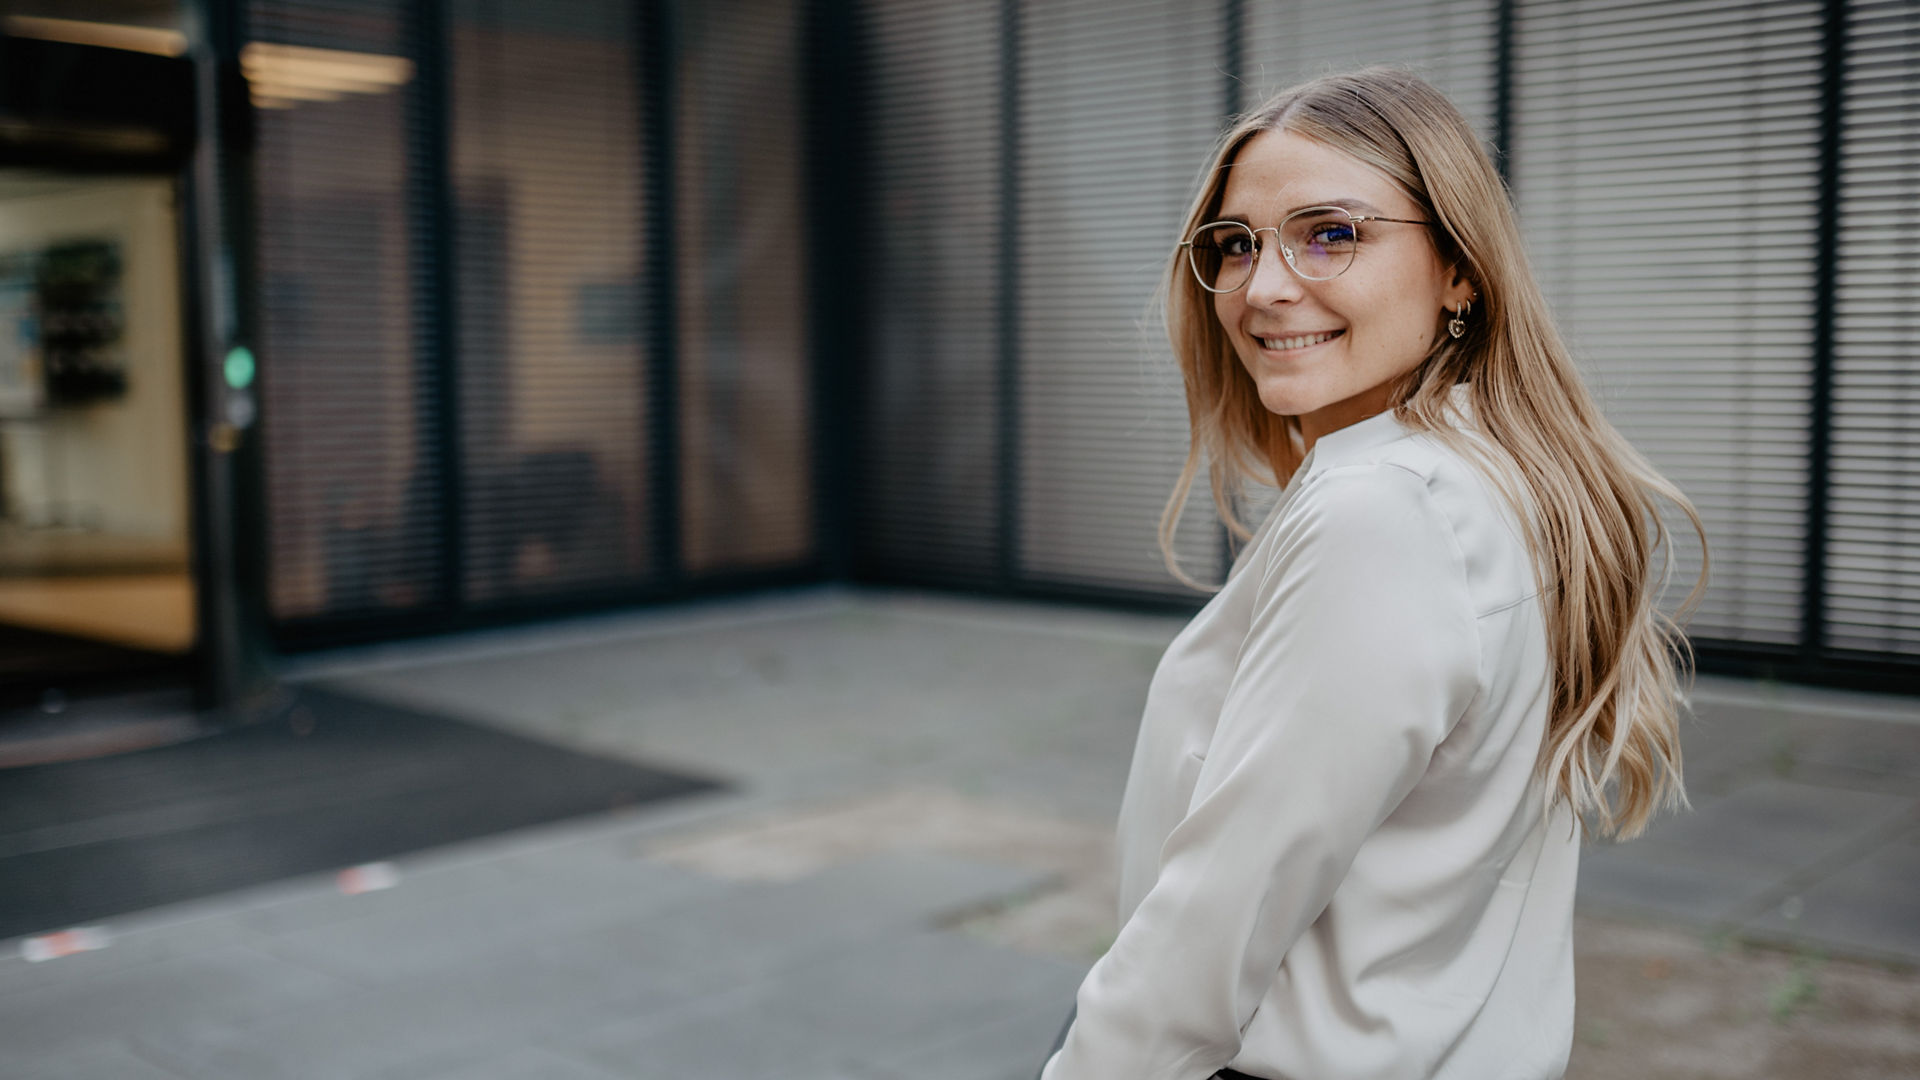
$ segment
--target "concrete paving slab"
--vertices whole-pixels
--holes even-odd
[[[956,762],[975,762],[980,777],[1003,776],[990,762],[1031,759],[1036,740],[1068,767],[1039,770],[1024,777],[1044,804],[1086,784],[1062,783],[1061,777],[1104,777],[1097,800],[1082,799],[1075,813],[1110,819],[1124,779],[1144,693],[1160,651],[1181,625],[1179,618],[1147,618],[1151,633],[1072,635],[1024,623],[1003,604],[947,601],[902,614],[885,595],[787,619],[733,627],[707,626],[648,640],[642,649],[620,641],[529,655],[517,662],[499,656],[425,664],[408,670],[339,677],[347,689],[486,720],[571,745],[732,777],[761,790],[816,793],[938,773]],[[1087,626],[1141,619],[1074,611]]]
[[[1628,859],[1674,863],[1736,879],[1760,882],[1775,881],[1834,856],[1838,850],[1863,842],[1913,810],[1914,798],[1825,787],[1766,778],[1757,780],[1689,813],[1666,817],[1645,836],[1618,849]]]
[[[1808,718],[1808,726],[1818,728],[1789,750],[1794,755],[1789,776],[1800,780],[1870,790],[1911,792],[1920,787],[1920,724],[1869,720],[1843,720],[1836,718]]]
[[[1695,715],[1682,726],[1689,791],[1716,793],[1763,776],[1838,787],[1895,792],[1911,790],[1920,780],[1920,700],[1788,687],[1777,700],[1754,693],[1757,685],[1703,677],[1701,683],[1715,683],[1711,694],[1696,694]]]
[[[561,1040],[543,1040],[543,1046],[566,1057],[583,1059],[615,1075],[627,1077],[744,1077],[832,1076],[840,1071],[838,1049],[830,1033],[807,1029],[768,1011],[778,1000],[772,989],[755,988],[664,1015],[633,1017]]]
[[[953,1038],[872,1067],[871,1072],[879,1080],[1033,1080],[1065,1021],[1072,999],[1071,990],[1055,1001],[1044,1001],[975,1030],[956,1033]]]
[[[1082,967],[1049,958],[1024,955],[952,934],[922,933],[865,941],[815,962],[784,971],[774,980],[780,1002],[773,1013],[822,1034],[838,1046],[840,1062],[863,1066],[896,1061],[951,1040],[956,1033],[976,1031],[1004,1018],[1041,1011],[1073,993],[1085,973]]]
[[[47,986],[19,985],[0,996],[0,1063],[108,1043],[145,1034],[171,1032],[207,1024],[242,1024],[252,1018],[287,1013],[326,999],[347,988],[340,980],[239,945],[102,971],[86,978],[68,978]],[[71,957],[45,965],[51,967],[82,957]]]
[[[463,1056],[418,1071],[408,1068],[393,1072],[384,1080],[615,1080],[636,1074],[607,1071],[587,1062],[535,1046],[498,1048]]]
[[[190,1080],[137,1056],[124,1046],[116,1043],[97,1045],[50,1054],[37,1059],[7,1061],[5,1075],[11,1080]]]
[[[1690,797],[1722,795],[1758,777],[1779,774],[1791,760],[1790,751],[1796,740],[1799,716],[1741,704],[1721,703],[1696,703],[1693,715],[1681,721],[1684,772]]]
[[[1033,976],[1035,957],[968,938],[998,914],[1022,912],[1047,873],[1000,866],[992,843],[940,843],[926,828],[878,847],[901,855],[837,862],[877,845],[836,847],[801,880],[769,885],[684,862],[679,870],[714,879],[714,892],[617,903],[624,874],[648,875],[659,842],[916,787],[1110,833],[1152,663],[1183,621],[1027,605],[861,593],[754,619],[750,603],[723,619],[661,610],[630,617],[647,628],[623,636],[535,627],[485,635],[493,651],[473,656],[452,642],[388,648],[382,672],[332,670],[357,693],[374,684],[406,700],[573,745],[745,780],[727,795],[494,838],[399,860],[400,888],[348,898],[319,877],[129,918],[107,950],[34,966],[0,954],[0,1077],[51,1062],[137,1080],[273,1079],[436,1080],[470,1077],[778,1077],[794,1080],[1028,1080],[1058,1029],[1087,956],[1052,961],[1054,975]],[[1915,866],[1882,812],[1916,799],[1902,716],[1878,698],[1829,715],[1731,693],[1706,702],[1685,738],[1698,811],[1659,825],[1649,840],[1589,853],[1580,881],[1582,910],[1625,910],[1654,922],[1707,929],[1788,881],[1805,880],[1798,926],[1834,947],[1876,935],[1916,904]],[[136,1038],[90,1028],[13,1046],[10,1004],[50,996],[85,1006],[97,986]],[[240,944],[257,963],[292,968],[319,982],[311,998],[275,996],[272,978],[205,968],[204,957]],[[1663,983],[1671,949],[1630,961],[1633,1001]],[[577,892],[528,920],[540,931],[513,938],[548,877],[577,883]],[[1818,1007],[1853,1007],[1823,974]],[[1782,961],[1768,977],[1783,986],[1791,957],[1763,948],[1752,955]],[[1912,1006],[1883,1001],[1886,1031]],[[1763,1025],[1772,983],[1753,986]],[[973,908],[964,930],[931,931]],[[916,842],[962,858],[903,853]],[[1067,873],[1082,860],[1030,863]],[[1790,1041],[1799,1029],[1773,1025],[1768,1036]],[[1092,907],[1109,920],[1110,885]],[[1679,1033],[1676,1045],[1707,1045],[1697,1033]],[[1749,964],[1736,948],[1712,962]]]
[[[561,1053],[583,1056],[618,1075],[759,1077],[803,1074],[884,1077],[935,1054],[1000,1032],[1010,1021],[1030,1021],[1069,997],[1084,972],[1060,961],[1018,954],[949,933],[908,933],[866,942],[794,965],[753,986],[664,1018],[633,1018],[587,1033],[570,1043],[547,1043]],[[1021,1047],[1030,1074],[1038,1051]]]
[[[452,873],[420,879],[404,878],[392,889],[348,899],[361,901],[366,913],[350,920],[331,920],[310,928],[285,927],[260,946],[268,952],[367,985],[400,980],[457,964],[469,958],[563,935],[587,933],[612,923],[643,917],[652,910],[713,893],[720,883],[657,863],[595,864],[584,862],[565,867],[547,859],[548,871],[497,865],[488,873]]]
[[[1781,715],[1815,715],[1849,719],[1865,719],[1920,724],[1920,698],[1882,693],[1797,685],[1770,680],[1708,674],[1697,676],[1692,695],[1697,707],[1730,705],[1761,713]]]
[[[805,879],[773,885],[744,885],[703,904],[661,912],[684,947],[704,954],[717,967],[744,972],[764,971],[783,965],[800,953],[834,946],[892,930],[921,927],[1032,891],[1050,879],[1044,873],[947,856],[899,851],[829,868]]]
[[[1742,929],[1818,948],[1824,946],[1864,956],[1880,956],[1920,965],[1920,829],[1909,830],[1900,840],[1877,849],[1802,892],[1784,898]]]
[[[246,926],[267,935],[358,918],[399,907],[430,906],[524,878],[594,872],[633,864],[641,850],[635,841],[657,832],[684,829],[709,818],[768,806],[765,796],[718,793],[529,828],[401,856],[387,862],[397,870],[402,888],[348,896],[341,893],[332,874],[310,876],[222,897],[205,905],[208,912],[241,920]],[[196,901],[175,908],[190,917],[199,909]],[[126,920],[136,924],[151,920],[146,913]]]
[[[237,945],[258,946],[284,931],[307,931],[368,916],[393,917],[396,910],[427,911],[548,873],[575,877],[596,867],[634,866],[635,836],[682,819],[685,808],[675,805],[670,813],[651,815],[610,815],[607,819],[581,820],[394,859],[400,887],[354,895],[342,894],[334,874],[311,875],[106,920],[108,948],[36,965],[22,958],[20,939],[0,942],[0,994],[18,985],[44,988],[69,978],[89,978],[101,973]]]
[[[1729,875],[1683,862],[1635,858],[1630,847],[1600,849],[1582,856],[1575,902],[1583,912],[1626,917],[1661,919],[1699,930],[1712,929],[1743,910],[1773,887],[1778,878],[1767,875]]]
[[[261,936],[229,914],[203,912],[198,918],[138,923],[129,928],[117,921],[101,925],[106,935],[106,946],[98,951],[81,952],[34,964],[23,957],[24,938],[6,942],[0,957],[0,1000],[12,992],[47,993],[66,985],[82,983],[166,960],[202,955],[237,945],[248,946],[260,944]]]
[[[804,880],[774,886],[732,885],[679,896],[676,903],[625,903],[617,893],[593,900],[590,919],[564,914],[545,921],[541,932],[511,945],[488,943],[493,918],[538,899],[537,891],[502,889],[442,912],[460,928],[435,935],[419,911],[403,910],[391,921],[375,917],[325,924],[311,940],[289,932],[273,941],[317,962],[326,948],[339,948],[350,958],[333,967],[371,974],[379,984],[256,1023],[211,1025],[141,1040],[139,1047],[165,1066],[195,1077],[361,1078],[446,1068],[469,1048],[543,1037],[565,1044],[571,1035],[627,1018],[669,1012],[731,987],[763,980],[782,966],[836,951],[860,936],[915,925],[1032,887],[1042,875],[950,858],[902,854],[836,867]],[[393,974],[377,970],[382,945],[396,951]],[[650,865],[640,872],[690,878],[685,872]],[[428,934],[424,946],[406,941],[411,930]]]
[[[455,1060],[475,1046],[509,1046],[567,1026],[603,1024],[622,1016],[668,1009],[682,1002],[686,992],[670,974],[654,971],[593,948],[582,938],[571,949],[534,946],[497,952],[425,975],[331,996],[327,1000],[252,1022],[205,1023],[137,1038],[135,1049],[166,1067],[199,1080],[351,1080],[404,1073],[407,1069]]]
[[[234,920],[266,937],[297,931],[316,931],[323,927],[391,914],[397,911],[428,907],[509,884],[513,877],[495,860],[477,860],[450,865],[426,866],[405,858],[387,861],[397,875],[397,887],[348,895],[339,888],[337,874],[315,875],[308,890],[273,901],[247,906],[234,912]]]

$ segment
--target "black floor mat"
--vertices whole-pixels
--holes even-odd
[[[345,867],[484,835],[719,788],[710,780],[594,757],[482,726],[317,690],[304,690],[282,718],[166,747],[91,760],[0,770],[0,939],[48,930],[297,875]]]
[[[36,705],[47,690],[56,689],[71,697],[75,692],[147,688],[186,678],[190,667],[187,658],[99,641],[0,623],[0,709]]]

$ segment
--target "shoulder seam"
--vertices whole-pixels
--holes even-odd
[[[1540,591],[1536,589],[1505,603],[1498,604],[1477,614],[1475,619],[1484,619],[1508,611],[1542,595]]]
[[[1467,576],[1467,560],[1454,521],[1443,509],[1431,489],[1431,478],[1401,461],[1373,461],[1352,463],[1334,466],[1324,471],[1322,477],[1343,470],[1373,469],[1378,470],[1391,469],[1411,477],[1417,484],[1421,498],[1443,526],[1451,549],[1462,595],[1471,603],[1471,593]],[[1486,645],[1481,627],[1481,619],[1495,612],[1477,613],[1469,606],[1473,637],[1475,690],[1448,726],[1449,734],[1475,709],[1488,689],[1479,674],[1486,655]]]
[[[1418,470],[1400,461],[1348,462],[1330,467],[1318,475],[1325,476],[1343,471],[1369,469],[1395,469],[1418,480],[1424,490],[1428,488],[1432,478]],[[1476,622],[1512,609],[1542,595],[1540,590],[1534,589],[1510,600],[1476,612],[1473,616]],[[1452,521],[1438,506],[1437,500],[1434,509],[1448,526],[1447,530],[1464,572],[1465,556]],[[1426,494],[1431,500],[1431,491],[1427,490]]]

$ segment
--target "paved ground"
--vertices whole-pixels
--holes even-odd
[[[1179,620],[925,596],[819,591],[343,653],[300,664],[298,677],[482,721],[599,752],[733,778],[734,792],[403,858],[393,887],[348,895],[332,877],[294,881],[114,921],[104,948],[31,964],[11,942],[0,953],[0,1076],[78,1078],[554,1078],[661,1077],[1024,1080],[1037,1064],[1086,966],[1112,939],[1110,832],[1147,678]],[[1701,679],[1687,753],[1696,809],[1629,847],[1592,849],[1583,866],[1575,1077],[1914,1077],[1920,1060],[1920,702]]]

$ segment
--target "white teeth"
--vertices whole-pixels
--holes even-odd
[[[1339,333],[1335,331],[1309,335],[1301,335],[1282,338],[1257,338],[1263,348],[1273,350],[1286,350],[1303,348],[1330,340]]]

